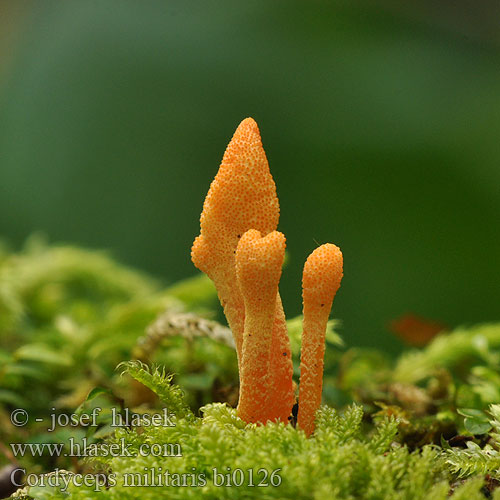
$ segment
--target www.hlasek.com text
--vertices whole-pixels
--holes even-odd
[[[127,457],[144,456],[167,457],[182,457],[182,449],[180,443],[142,443],[138,448],[134,448],[132,443],[127,443],[124,438],[109,443],[91,442],[86,438],[76,440],[72,437],[65,443],[10,443],[11,448],[13,455],[17,457],[29,456],[75,457],[79,458],[88,457]]]

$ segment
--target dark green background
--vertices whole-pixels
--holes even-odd
[[[282,214],[279,229],[285,233],[291,260],[282,278],[281,290],[289,317],[301,312],[300,284],[303,261],[319,242],[333,241],[343,249],[345,277],[334,306],[334,316],[344,320],[342,332],[349,345],[395,345],[386,323],[408,311],[452,325],[499,319],[500,289],[500,61],[497,40],[465,32],[454,24],[384,6],[345,2],[263,1],[138,2],[134,1],[27,3],[15,18],[20,27],[9,48],[11,60],[0,87],[0,233],[18,247],[32,231],[43,231],[54,241],[110,249],[120,260],[151,272],[168,282],[194,274],[188,251],[197,233],[202,202],[230,137],[241,119],[252,115],[258,122],[278,190]]]

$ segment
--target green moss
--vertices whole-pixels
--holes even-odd
[[[447,499],[499,498],[500,405],[500,324],[479,325],[440,335],[423,349],[407,351],[395,361],[379,351],[356,348],[346,349],[335,329],[339,322],[330,322],[325,363],[324,404],[318,413],[316,433],[309,439],[293,425],[271,424],[264,426],[246,425],[232,408],[237,402],[238,374],[235,352],[226,328],[213,320],[218,310],[216,292],[206,278],[198,276],[164,289],[154,279],[120,265],[104,254],[71,247],[53,247],[34,242],[19,254],[0,249],[0,436],[1,443],[62,443],[64,451],[56,456],[18,457],[19,465],[42,478],[62,477],[74,479],[75,472],[106,479],[109,488],[92,486],[34,487],[19,493],[36,499],[57,498],[87,499],[232,498]],[[132,456],[65,457],[70,441],[82,444],[85,440],[96,446],[126,445]],[[52,408],[58,413],[85,415],[101,407],[96,428],[59,426],[53,434],[46,431]],[[173,415],[169,425],[112,427],[113,410],[123,415],[126,409],[143,416],[163,416],[165,407]],[[288,321],[294,359],[300,351],[301,317]],[[27,427],[18,428],[9,423],[10,412],[17,407],[25,408],[31,417]],[[151,483],[168,470],[171,486],[125,486],[125,479]],[[215,486],[214,468],[225,483],[243,480],[242,486]],[[145,447],[161,447],[161,454],[139,452]],[[45,424],[36,423],[35,417],[43,417]],[[264,478],[269,486],[256,486]],[[0,455],[0,466],[9,461]],[[186,482],[192,486],[174,486]]]

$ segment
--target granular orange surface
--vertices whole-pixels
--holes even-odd
[[[285,251],[285,238],[283,234],[275,231],[262,238],[258,230],[248,230],[241,239],[236,250],[236,270],[238,282],[244,299],[245,311],[244,333],[240,377],[240,397],[238,407],[238,415],[247,422],[256,423],[264,423],[274,417],[270,412],[270,361],[272,334],[277,302],[278,288]]]
[[[298,426],[309,435],[313,432],[315,414],[321,404],[326,328],[333,300],[338,289],[343,275],[343,260],[341,251],[337,246],[328,243],[320,246],[311,253],[305,264],[303,274],[303,328],[300,372]]]

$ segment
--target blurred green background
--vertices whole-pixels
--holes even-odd
[[[288,317],[301,313],[301,270],[306,257],[320,243],[331,241],[342,247],[345,261],[344,280],[334,306],[334,316],[343,319],[342,333],[348,345],[380,345],[392,351],[398,343],[386,328],[389,321],[409,312],[452,326],[500,319],[500,32],[496,24],[499,8],[492,2],[480,12],[469,2],[423,2],[414,6],[396,2],[357,2],[231,1],[145,2],[109,0],[105,2],[3,1],[0,6],[0,235],[17,248],[35,231],[42,231],[53,241],[109,249],[119,260],[153,273],[167,283],[196,273],[189,256],[191,242],[198,233],[202,203],[232,133],[242,119],[252,115],[259,123],[281,204],[280,230],[286,234],[290,260],[280,287]]]

